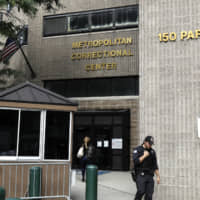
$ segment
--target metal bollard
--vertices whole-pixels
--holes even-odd
[[[88,165],[86,169],[86,200],[97,200],[97,166],[95,165]]]
[[[5,189],[2,187],[0,187],[0,200],[5,200]]]
[[[39,167],[31,167],[29,173],[30,173],[29,176],[29,189],[28,191],[29,197],[41,196],[41,168]]]

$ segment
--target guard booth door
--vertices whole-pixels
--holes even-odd
[[[129,128],[130,118],[130,114],[128,110],[122,110],[118,111],[97,111],[93,112],[85,111],[80,111],[75,113],[74,123],[73,154],[73,159],[72,168],[79,168],[79,160],[76,156],[78,149],[82,143],[84,137],[89,136],[92,142],[96,149],[96,161],[99,169],[106,170],[129,170],[130,151],[129,147],[130,139],[130,132]]]

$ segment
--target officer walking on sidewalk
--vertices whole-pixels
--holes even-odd
[[[144,194],[145,196],[145,200],[152,200],[152,196],[154,191],[154,182],[153,177],[155,172],[156,176],[158,185],[160,182],[160,178],[157,161],[156,154],[155,150],[151,148],[154,143],[154,140],[152,136],[147,136],[144,140],[143,144],[142,145],[135,148],[133,152],[133,159],[136,175],[136,180],[137,192],[135,196],[135,200],[141,200]]]

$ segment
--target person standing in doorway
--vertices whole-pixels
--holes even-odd
[[[158,185],[160,182],[160,176],[157,162],[156,153],[154,149],[152,149],[152,145],[154,144],[154,140],[152,136],[147,136],[144,140],[143,144],[140,146],[136,147],[133,151],[133,161],[136,174],[136,183],[137,191],[135,196],[135,200],[141,200],[144,195],[145,195],[145,200],[152,200],[152,198],[154,190],[154,182],[153,177],[155,173]]]
[[[82,175],[82,180],[84,183],[85,179],[85,174],[86,166],[89,164],[94,164],[95,149],[93,145],[92,146],[90,137],[86,136],[85,136],[83,140],[83,142],[82,146],[84,150],[83,153],[84,151],[83,155],[80,160],[80,163]]]

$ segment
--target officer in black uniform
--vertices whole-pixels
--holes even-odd
[[[133,158],[134,166],[136,174],[136,180],[137,192],[135,196],[135,200],[141,200],[144,194],[145,196],[145,200],[152,200],[152,196],[154,191],[154,182],[153,178],[154,174],[155,173],[157,177],[157,181],[158,185],[160,182],[160,178],[157,161],[156,154],[156,153],[153,148],[152,150],[152,145],[154,144],[154,140],[152,136],[147,136],[144,140],[143,144],[142,145],[135,148],[133,152]]]

